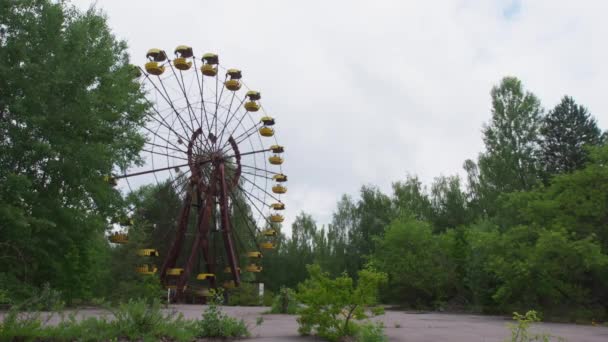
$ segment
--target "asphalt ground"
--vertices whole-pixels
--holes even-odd
[[[450,341],[457,342],[494,342],[503,341],[510,336],[510,332],[506,324],[512,322],[506,317],[443,313],[418,313],[387,310],[385,314],[373,319],[383,322],[389,341],[418,342]],[[262,342],[297,341],[319,341],[320,339],[312,337],[300,337],[297,332],[298,326],[295,315],[263,314],[268,311],[268,307],[230,307],[226,306],[221,309],[228,315],[244,319],[252,333],[252,338],[247,340]],[[608,327],[602,326],[581,325],[554,323],[539,323],[532,326],[532,331],[536,333],[546,333],[563,338],[571,342],[608,342]],[[189,319],[199,318],[206,306],[200,305],[170,305],[166,310],[179,312]],[[81,318],[93,316],[110,315],[107,311],[92,308],[77,309],[77,316]],[[60,318],[53,316],[47,324],[56,324]],[[259,317],[264,317],[261,325],[255,325]]]

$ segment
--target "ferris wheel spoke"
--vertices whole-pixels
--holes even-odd
[[[250,192],[246,191],[246,189],[245,189],[240,186],[239,185],[240,190],[245,193],[251,198],[255,199],[259,202],[260,202],[262,207],[270,207],[270,205],[269,205],[264,201],[257,196]]]
[[[145,126],[143,126],[143,128],[150,132],[154,137],[158,137],[160,139],[164,141],[169,145],[173,146],[174,148],[179,150],[179,147],[172,143],[167,139],[156,132],[153,131],[149,128]]]
[[[261,191],[263,192],[270,197],[275,200],[279,202],[280,202],[280,199],[279,199],[274,196],[275,195],[268,192],[268,191],[260,186],[254,182],[253,182],[246,177],[241,177],[252,184]]]
[[[166,167],[164,167],[156,169],[152,169],[144,171],[127,174],[114,176],[113,178],[118,179],[143,175],[164,171],[165,171],[178,167],[188,166],[190,164],[186,163],[184,164]]]
[[[242,157],[243,156],[250,155],[254,154],[268,152],[273,150],[269,148],[270,149],[266,149],[254,151],[252,151],[238,154]],[[235,155],[228,155],[230,156],[226,156],[226,158],[229,158],[237,156]]]
[[[218,112],[220,103],[224,90],[225,87],[223,85],[219,94],[219,99],[218,97],[218,93],[219,79],[216,75],[216,89],[215,94],[216,96],[214,116],[213,122],[214,124],[215,135],[217,138],[218,132]],[[224,78],[224,82],[221,84],[225,84],[226,78],[227,80],[227,74]]]
[[[166,153],[162,153],[162,152],[145,149],[142,149],[142,151],[157,155],[167,157],[174,158],[182,160],[188,161],[188,159],[183,157],[179,157],[174,155],[171,155]]]
[[[250,137],[251,136],[256,133],[258,129],[260,124],[256,124],[252,127],[240,135],[235,139],[236,143],[239,144]],[[245,137],[241,139],[242,136],[245,135],[246,133],[246,136]]]
[[[173,67],[172,63],[169,63],[171,69],[174,76],[177,81],[179,87],[183,94],[186,101],[188,113],[191,122],[195,121],[199,127],[202,126],[201,123],[199,123],[195,113],[194,112],[190,103],[185,86],[185,82],[184,80],[182,71],[180,69],[179,76],[180,77],[178,77],[174,67]],[[194,118],[193,120],[193,116],[194,114]]]
[[[177,152],[179,152],[185,154],[188,152],[180,149],[172,148],[173,147],[164,146],[153,143],[147,141],[144,143],[155,147],[163,148]]]
[[[203,93],[204,87],[204,75],[201,75],[199,81],[199,75],[197,71],[198,69],[196,62],[196,58],[194,56],[193,59],[193,64],[195,71],[197,82],[198,87],[199,89],[201,101],[201,112],[200,110],[201,125],[202,127],[203,118],[203,116],[207,125],[207,129],[210,131],[211,130],[208,119],[206,111]]]
[[[261,174],[252,173],[245,171],[242,170],[241,173],[242,173],[253,176],[263,178],[265,178],[269,180],[272,180],[272,178],[268,176],[261,175]]]
[[[222,129],[219,135],[219,146],[223,146],[222,143],[224,135],[224,133],[228,125],[232,120],[235,115],[242,106],[246,99],[247,98],[243,98],[235,109],[234,113],[231,114],[231,109],[234,98],[236,94],[237,93],[233,93],[233,97],[232,98],[228,109],[228,113],[225,121],[224,122]]]
[[[190,128],[190,133],[194,132],[192,128],[186,124],[184,120],[181,117],[179,113],[176,109],[168,94],[168,93],[161,78],[159,76],[159,82],[161,85],[164,91],[167,96],[164,95],[155,83],[149,76],[147,73],[143,73],[148,81],[149,81],[157,92],[157,93],[161,95],[161,96],[171,108],[176,115],[185,133],[187,131],[186,127]]]
[[[156,108],[152,107],[154,110],[162,120],[162,121],[157,118],[153,114],[149,113],[148,116],[156,121],[162,126],[173,132],[175,135],[185,140],[187,140],[186,138],[181,135],[171,127],[164,117],[160,114]]]
[[[256,170],[256,171],[265,172],[274,175],[280,174],[280,173],[264,169],[258,168],[253,166],[242,164],[240,165],[243,167],[245,167]],[[257,175],[257,172],[256,173]]]
[[[256,210],[260,214],[264,221],[270,225],[272,225],[272,223],[266,216],[258,207],[253,200],[249,197],[249,193],[243,189],[240,185],[239,188],[249,202]]]

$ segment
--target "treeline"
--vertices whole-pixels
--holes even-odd
[[[382,292],[384,302],[416,308],[459,309],[496,313],[509,313],[515,310],[535,309],[552,316],[605,319],[608,313],[608,147],[595,121],[586,109],[566,95],[557,106],[545,113],[537,97],[524,89],[519,79],[507,77],[491,90],[492,110],[491,119],[483,128],[484,151],[474,160],[464,161],[465,181],[457,176],[440,176],[427,188],[414,175],[392,184],[392,193],[386,194],[373,186],[362,186],[358,200],[344,195],[337,204],[331,223],[320,228],[310,215],[302,213],[295,219],[290,238],[283,237],[277,253],[266,260],[266,281],[273,289],[283,285],[293,287],[306,278],[305,265],[316,263],[335,276],[344,272],[352,276],[367,263],[389,275],[389,283]]]

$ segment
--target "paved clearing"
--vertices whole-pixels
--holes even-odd
[[[386,315],[376,318],[384,322],[389,341],[426,342],[446,341],[455,342],[487,342],[502,341],[509,336],[509,332],[505,325],[510,321],[503,317],[436,313],[410,313],[399,311],[386,311]],[[297,333],[297,324],[295,316],[262,314],[269,309],[265,307],[222,307],[227,314],[244,319],[251,328],[253,337],[250,341],[266,342],[295,341],[312,341],[319,340],[312,337],[299,337]],[[548,323],[536,324],[533,331],[540,332],[545,332],[562,337],[571,342],[608,342],[608,327],[597,327],[568,324]],[[199,305],[172,305],[168,308],[183,313],[185,317],[191,319],[200,317],[205,306]],[[84,317],[108,314],[102,310],[96,309],[79,309],[79,316]],[[255,322],[261,315],[264,319],[262,325],[258,327]]]

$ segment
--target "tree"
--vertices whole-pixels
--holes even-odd
[[[452,237],[448,235],[434,235],[430,224],[406,216],[394,220],[388,227],[383,237],[376,239],[375,251],[371,259],[371,265],[388,275],[388,285],[384,295],[386,299],[395,300],[400,303],[420,307],[430,306],[435,301],[448,299],[450,292],[449,288],[453,285],[454,265],[450,260],[450,252],[446,246],[452,243],[444,239]]]
[[[534,94],[524,91],[521,81],[514,77],[504,77],[499,86],[494,86],[491,92],[492,102],[492,119],[483,129],[484,140],[486,151],[480,155],[478,164],[480,173],[480,180],[481,192],[486,210],[492,210],[496,199],[499,193],[531,189],[538,181],[539,175],[536,157],[538,149],[538,143],[542,109],[539,101]]]
[[[542,135],[541,146],[541,159],[544,170],[548,175],[553,175],[561,173],[568,173],[582,168],[588,160],[588,153],[584,147],[598,145],[601,141],[601,131],[598,127],[595,120],[589,113],[585,107],[577,104],[572,97],[564,96],[559,104],[544,117],[540,131]]]
[[[364,269],[358,272],[358,282],[355,287],[353,279],[344,274],[334,279],[330,278],[327,273],[322,272],[319,265],[307,265],[309,278],[299,285],[297,298],[304,306],[300,309],[298,321],[300,325],[299,332],[304,335],[314,334],[331,341],[337,341],[346,336],[353,336],[355,332],[355,325],[351,320],[356,319],[363,319],[367,317],[366,310],[374,307],[378,301],[378,292],[379,286],[386,282],[386,275],[371,269]],[[382,312],[374,310],[375,314]]]
[[[352,261],[350,265],[349,272],[354,272],[350,275],[356,276],[356,272],[364,266],[367,257],[373,252],[373,237],[383,235],[386,227],[390,222],[394,215],[390,198],[375,187],[362,186],[361,191],[361,198],[357,204],[357,225],[350,233],[349,240],[350,244],[349,257]]]
[[[398,215],[404,216],[409,215],[421,220],[427,220],[431,215],[431,203],[425,189],[417,176],[408,176],[404,182],[399,181],[392,184],[393,192],[393,204],[395,212]]]
[[[0,2],[0,95],[0,211],[1,241],[19,254],[28,265],[27,275],[20,273],[18,279],[38,285],[48,281],[53,286],[69,292],[70,297],[86,297],[98,283],[101,270],[97,261],[108,248],[103,236],[109,220],[122,206],[121,194],[103,181],[117,165],[124,168],[137,161],[144,137],[139,133],[147,107],[140,85],[133,78],[133,69],[128,63],[126,43],[115,38],[107,26],[105,16],[93,9],[81,13],[63,2],[44,0],[22,0]],[[0,261],[2,272],[16,272],[13,268]]]
[[[436,232],[440,232],[450,228],[454,228],[464,224],[469,223],[470,217],[467,206],[466,196],[462,191],[460,185],[460,179],[458,176],[446,177],[442,176],[436,178],[431,187],[431,206],[432,214],[429,218],[433,225]]]

